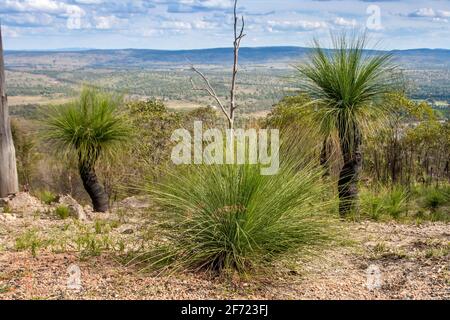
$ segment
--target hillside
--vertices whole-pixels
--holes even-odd
[[[232,59],[232,48],[216,48],[214,49],[186,50],[171,51],[167,50],[133,49],[115,50],[97,50],[93,49],[83,50],[33,51],[6,51],[6,60],[9,68],[47,66],[58,65],[65,61],[72,61],[71,66],[76,67],[108,67],[119,68],[171,66],[185,66],[191,63],[196,64],[228,65]],[[282,63],[289,64],[301,60],[311,49],[303,47],[258,47],[254,48],[241,48],[240,57],[241,64],[250,65],[273,63]],[[450,50],[438,49],[412,49],[391,51],[399,64],[406,68],[419,66],[423,69],[433,68],[450,68]]]
[[[232,48],[217,48],[213,49],[175,51],[138,49],[118,50],[91,50],[25,51],[6,51],[7,78],[8,91],[15,115],[29,115],[36,105],[50,103],[58,103],[73,96],[83,83],[91,83],[109,90],[117,91],[139,98],[155,98],[163,100],[172,108],[189,108],[208,105],[212,101],[203,93],[192,90],[190,79],[194,75],[190,69],[192,63],[206,73],[221,95],[225,95],[229,89],[229,76],[232,58]],[[241,67],[238,79],[238,90],[240,110],[246,113],[258,113],[269,109],[283,97],[302,90],[296,79],[294,65],[301,62],[311,49],[299,47],[262,47],[258,48],[242,48],[240,52],[240,63]],[[402,70],[405,76],[408,93],[413,99],[426,99],[437,106],[444,114],[448,114],[447,107],[450,96],[450,50],[415,49],[403,51],[392,51],[394,58]],[[377,52],[369,50],[369,55]]]

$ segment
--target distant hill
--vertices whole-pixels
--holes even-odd
[[[49,51],[5,51],[7,67],[13,68],[22,67],[51,67],[60,66],[66,69],[85,67],[92,68],[150,68],[186,66],[193,64],[228,65],[232,60],[232,48],[218,48],[214,49],[186,50],[173,51],[169,50],[131,49],[103,50],[90,49],[86,50],[74,49],[65,49]],[[300,61],[310,52],[310,48],[298,47],[259,47],[255,48],[241,48],[240,57],[241,64],[249,65],[268,64],[288,64]],[[450,50],[438,49],[414,49],[410,50],[398,50],[392,51],[397,62],[402,66],[408,69],[429,69],[450,68]]]

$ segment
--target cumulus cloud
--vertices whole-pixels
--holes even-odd
[[[342,17],[338,17],[333,20],[333,24],[337,26],[348,27],[356,27],[358,24],[356,20],[354,19],[346,19]]]
[[[7,15],[3,18],[3,22],[10,26],[25,27],[47,26],[52,24],[55,21],[51,15],[44,13],[37,15],[32,14],[28,13],[15,13]]]
[[[107,29],[112,29],[117,28],[124,24],[128,22],[128,20],[126,19],[120,19],[113,15],[109,16],[94,16],[93,21],[94,19],[94,22],[95,28],[100,29],[106,30]]]
[[[440,10],[435,10],[432,8],[421,8],[412,12],[408,15],[409,17],[422,18],[446,18],[450,17],[450,11]]]
[[[5,0],[0,9],[1,12],[19,12],[36,13],[63,14],[67,14],[70,12],[76,12],[84,16],[85,12],[81,7],[61,1],[51,0]]]
[[[267,29],[269,32],[284,31],[309,31],[328,27],[326,23],[321,21],[305,21],[301,20],[295,21],[274,21],[272,20],[267,22]]]

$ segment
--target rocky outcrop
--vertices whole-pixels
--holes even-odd
[[[59,205],[63,205],[67,207],[68,207],[71,216],[77,219],[82,221],[86,221],[88,220],[88,216],[82,206],[73,198],[69,195],[64,195],[59,198]]]
[[[16,213],[20,213],[24,214],[28,213],[32,214],[37,212],[41,212],[41,213],[45,212],[49,210],[49,206],[43,204],[40,200],[28,193],[24,192],[20,192],[10,196],[0,199],[0,206],[3,207],[3,212],[7,211]]]
[[[125,199],[116,204],[118,208],[127,209],[144,209],[150,207],[150,203],[149,200],[145,197],[141,197],[133,196]]]

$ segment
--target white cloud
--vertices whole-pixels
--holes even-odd
[[[163,21],[161,25],[161,27],[165,29],[178,30],[188,30],[192,29],[192,27],[191,23],[182,21]]]
[[[94,22],[95,28],[104,30],[107,29],[112,29],[120,27],[120,26],[129,21],[126,19],[120,19],[113,15],[109,16],[97,16],[93,18]]]
[[[433,18],[449,18],[450,16],[450,11],[440,10],[435,10],[432,8],[421,8],[416,10],[408,15],[410,17],[414,17]]]
[[[2,28],[2,35],[6,37],[15,38],[19,37],[20,35],[20,33],[15,29],[5,26],[3,27]]]
[[[29,27],[36,26],[40,26],[51,25],[54,20],[52,16],[48,14],[44,13],[39,14],[21,13],[15,14],[10,14],[3,19],[9,25]]]
[[[338,17],[333,20],[333,24],[338,25],[336,26],[351,27],[356,27],[358,24],[355,19],[350,20],[342,17]]]
[[[450,18],[450,11],[438,10],[437,12],[437,16],[441,18]]]
[[[309,31],[328,27],[326,23],[321,21],[305,21],[301,20],[297,21],[274,21],[272,20],[267,22],[267,28],[269,32],[280,31]]]
[[[435,17],[436,13],[435,12],[432,8],[420,8],[409,14],[410,17]]]
[[[105,0],[75,0],[74,2],[78,4],[85,4],[89,5],[96,4],[100,4],[105,2]]]
[[[19,12],[28,12],[26,13],[35,12],[41,12],[55,14],[67,14],[76,12],[84,16],[85,12],[81,7],[76,5],[72,5],[61,1],[49,0],[5,0],[3,7],[3,9],[7,9]]]

